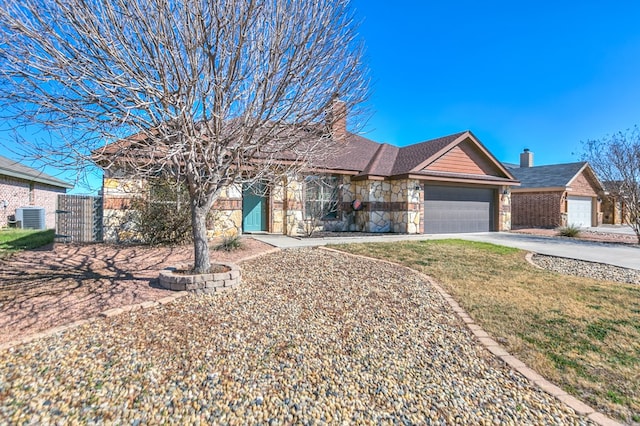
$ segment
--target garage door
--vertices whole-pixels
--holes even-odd
[[[494,230],[494,218],[495,190],[478,188],[437,186],[425,185],[424,222],[425,233],[447,233],[484,232]]]
[[[569,196],[567,208],[568,210],[568,224],[583,227],[590,227],[592,224],[592,198],[590,197]]]

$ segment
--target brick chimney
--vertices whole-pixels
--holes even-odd
[[[347,114],[347,108],[345,102],[336,97],[332,102],[331,108],[328,112],[326,116],[327,125],[331,132],[333,139],[340,141],[345,139],[347,134],[346,128]]]
[[[520,155],[520,167],[522,168],[526,168],[533,167],[533,153],[527,148],[525,148],[523,152]]]

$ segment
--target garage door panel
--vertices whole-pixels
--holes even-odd
[[[425,233],[446,233],[479,232],[489,231],[493,229],[494,206],[495,191],[491,189],[479,188],[427,186],[425,188],[425,204],[424,213]]]
[[[567,220],[569,225],[573,225],[581,227],[588,227],[592,225],[592,198],[590,197],[569,196],[567,199],[567,213],[568,217]]]

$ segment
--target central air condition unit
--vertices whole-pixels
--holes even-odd
[[[21,224],[21,228],[26,229],[45,229],[45,207],[22,207],[17,209],[16,208],[15,220]]]

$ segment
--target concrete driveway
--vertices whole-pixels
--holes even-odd
[[[427,235],[396,235],[382,234],[378,236],[311,238],[294,238],[282,235],[266,234],[252,236],[256,239],[279,248],[310,247],[331,244],[377,242],[388,242],[414,240],[448,239],[452,238],[491,243],[520,249],[542,254],[608,264],[640,270],[640,248],[636,246],[629,246],[606,243],[591,242],[566,238],[548,237],[502,232],[493,232],[489,233],[449,234]]]

